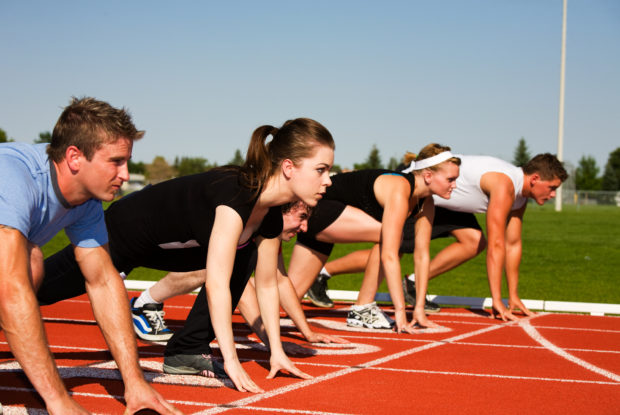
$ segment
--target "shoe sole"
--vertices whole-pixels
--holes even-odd
[[[186,366],[170,366],[164,363],[163,366],[163,372],[167,374],[182,375],[200,375],[206,370],[214,374],[214,377],[218,379],[228,379],[228,376],[225,374],[221,374],[213,370],[207,369],[199,370],[195,368]]]
[[[191,367],[183,366],[177,367],[173,366],[169,366],[164,363],[163,366],[163,372],[168,374],[187,375],[195,375],[200,373],[203,371]]]
[[[370,329],[375,329],[380,330],[391,329],[391,327],[375,327],[371,325],[361,322],[363,321],[356,320],[350,319],[352,320],[347,319],[347,326],[352,327],[362,327]]]
[[[308,298],[315,306],[323,308],[332,308],[334,307],[334,303],[333,302],[329,303],[326,303],[317,299],[313,298],[311,295],[307,295]]]
[[[170,340],[174,333],[158,334],[156,335],[146,334],[142,332],[134,326],[134,331],[139,339],[146,341],[157,341],[166,342]]]

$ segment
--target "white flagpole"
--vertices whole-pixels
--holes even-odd
[[[565,88],[565,71],[566,49],[566,32],[567,10],[567,0],[563,0],[562,40],[561,55],[560,95],[558,130],[558,142],[557,157],[561,162],[563,159],[563,144],[564,122],[564,110]],[[562,187],[558,188],[556,193],[555,208],[556,211],[562,211]]]

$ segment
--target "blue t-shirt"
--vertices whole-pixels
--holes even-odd
[[[18,230],[31,242],[39,246],[43,245],[51,239],[63,228],[72,243],[78,247],[90,248],[104,245],[108,240],[101,202],[93,198],[78,206],[71,206],[60,192],[56,178],[56,171],[46,153],[47,144],[3,143],[0,147],[0,224],[9,226]]]

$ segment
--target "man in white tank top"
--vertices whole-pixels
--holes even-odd
[[[553,154],[539,154],[531,160],[522,168],[516,167],[507,162],[493,157],[483,156],[459,156],[462,162],[456,188],[449,199],[434,198],[436,209],[436,214],[433,226],[433,238],[452,235],[458,240],[441,251],[432,259],[430,266],[430,279],[452,269],[480,253],[487,245],[487,274],[493,302],[493,314],[501,317],[504,321],[518,319],[511,312],[518,308],[527,315],[532,314],[524,305],[518,295],[518,275],[522,252],[521,241],[522,218],[527,206],[527,199],[531,198],[540,205],[554,197],[556,190],[568,176],[562,165]],[[503,306],[501,291],[501,279],[504,269],[506,273],[509,292],[509,308]],[[486,212],[487,242],[473,214]]]

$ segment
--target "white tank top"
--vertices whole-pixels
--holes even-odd
[[[527,202],[527,198],[522,195],[524,175],[522,169],[498,158],[487,156],[470,156],[456,155],[461,159],[460,174],[456,181],[456,187],[452,192],[450,199],[444,199],[435,195],[433,197],[436,206],[440,206],[451,210],[463,212],[477,213],[486,212],[488,207],[489,200],[487,195],[483,192],[480,186],[480,181],[483,174],[491,172],[498,172],[507,175],[513,183],[515,194],[515,200],[510,210],[516,210],[520,208]]]

